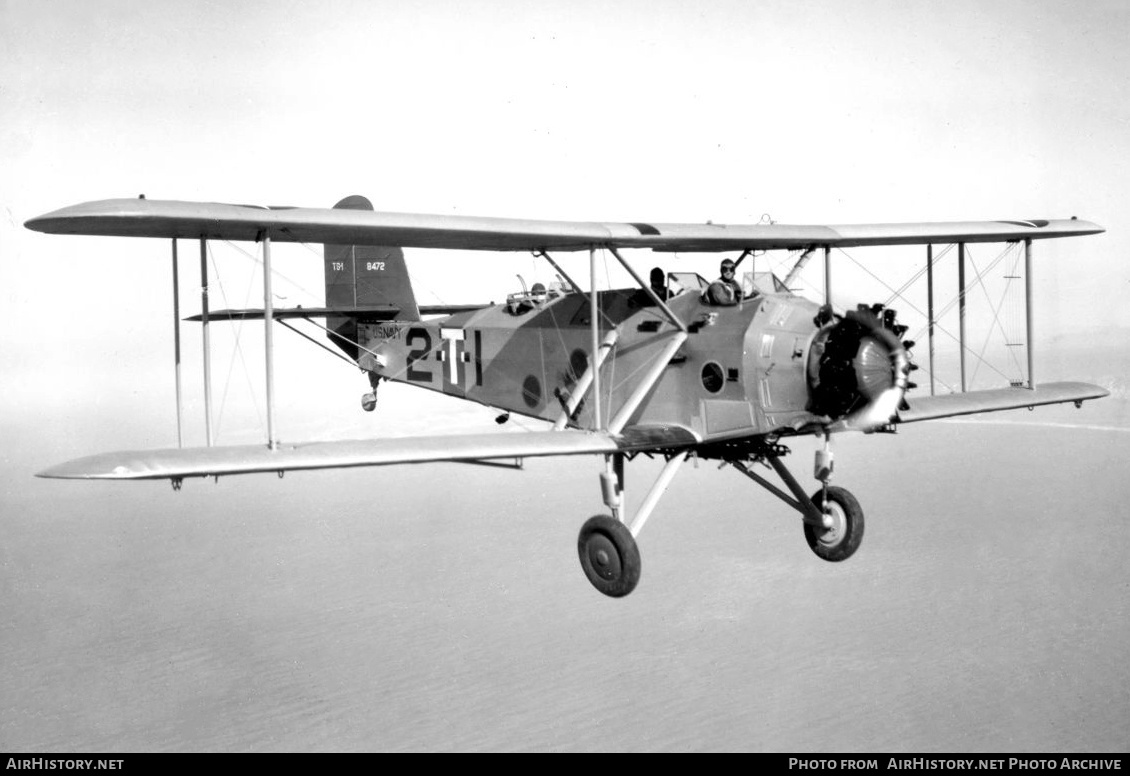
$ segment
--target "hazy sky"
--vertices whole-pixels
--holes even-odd
[[[832,223],[1079,216],[1107,227],[1101,237],[1038,244],[1038,340],[1059,334],[1130,327],[1124,222],[1130,203],[1130,10],[1125,2],[557,2],[161,2],[6,2],[0,4],[0,257],[0,368],[8,409],[83,413],[94,408],[170,406],[172,349],[169,245],[163,241],[45,236],[22,229],[25,219],[76,202],[120,196],[322,206],[359,192],[383,210],[569,219],[755,222],[765,213],[784,223]],[[409,253],[422,301],[495,301],[549,271],[523,255],[447,254]],[[349,404],[349,424],[364,380],[286,332],[280,339],[282,404]],[[275,265],[298,285],[276,281],[279,305],[322,302],[320,247],[279,246]],[[251,261],[229,246],[216,246],[224,293],[212,305],[261,306]],[[183,314],[199,310],[197,246],[181,242]],[[198,391],[199,333],[185,329],[186,391]],[[259,394],[258,327],[247,325],[240,340]],[[233,351],[230,336],[216,331],[217,382],[223,385]],[[664,259],[676,267],[714,273],[717,259]],[[915,248],[903,255],[898,283],[922,263]],[[841,260],[836,270],[847,286],[865,277]],[[287,389],[324,372],[331,376],[294,394]],[[233,391],[249,382],[236,365]],[[656,260],[646,252],[635,257],[644,270]]]

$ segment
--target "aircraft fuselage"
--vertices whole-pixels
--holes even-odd
[[[816,333],[818,305],[788,294],[762,294],[731,307],[706,304],[695,290],[687,290],[667,301],[670,308],[689,327],[688,337],[629,422],[633,425],[682,425],[704,440],[797,430],[818,420],[809,410],[808,353]],[[588,367],[592,345],[589,296],[569,292],[538,303],[499,305],[429,321],[361,323],[358,331],[362,366],[382,377],[550,421],[561,417],[564,404]],[[678,330],[643,290],[614,290],[600,293],[600,338],[615,327],[619,335],[600,371],[602,418],[605,423],[625,402]],[[591,390],[571,419],[579,427],[594,427]]]

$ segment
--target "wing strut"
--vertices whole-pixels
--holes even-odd
[[[575,385],[564,405],[562,413],[555,422],[554,430],[563,430],[576,412],[579,405],[588,391],[593,382],[595,372],[601,368],[605,360],[617,343],[619,335],[619,330],[614,328],[608,331],[594,356],[590,358],[588,366]]]
[[[959,343],[960,365],[960,381],[962,394],[967,391],[966,367],[966,297],[965,264],[966,251],[964,242],[959,242],[958,247],[958,276],[959,294],[958,298],[959,316]]]
[[[273,306],[270,236],[265,230],[259,237],[263,245],[263,273],[266,391],[268,449],[275,450],[278,446],[274,431]],[[207,261],[207,237],[201,236],[200,241],[201,292],[201,319],[203,336],[204,407],[207,447],[213,447],[213,438],[211,400],[211,363],[209,325],[209,285]],[[181,441],[180,345],[176,238],[173,242],[174,314],[177,320],[175,335],[175,349],[177,388],[178,446],[182,446]]]
[[[263,245],[264,324],[266,384],[267,426],[268,448],[275,451],[278,446],[274,433],[274,409],[273,394],[274,390],[273,345],[272,331],[273,327],[273,303],[271,283],[271,256],[270,249],[271,241],[269,233],[264,232],[262,241]]]
[[[601,406],[600,368],[597,362],[599,355],[599,311],[597,281],[596,249],[593,245],[589,250],[590,256],[590,322],[592,353],[590,360],[590,367],[592,374],[594,418],[593,425],[595,430],[600,430],[602,425]]]
[[[179,285],[177,241],[174,237],[172,243],[172,271],[173,293],[174,341],[175,381],[177,432],[177,442],[178,448],[183,447],[182,418],[183,412],[181,368],[181,336],[179,306]]]
[[[832,303],[831,276],[831,245],[824,245],[824,271],[825,293],[825,304],[831,307]]]
[[[688,334],[685,330],[676,332],[665,348],[653,361],[647,373],[639,383],[631,395],[608,424],[607,431],[619,435],[639,406],[662,376],[670,362],[687,338]]]
[[[816,247],[810,247],[803,250],[790,270],[782,282],[785,287],[791,289],[796,279],[807,263]]]
[[[668,318],[682,333],[686,334],[688,330],[686,325],[681,321],[662,299],[654,292],[649,283],[645,283],[630,264],[621,256],[615,247],[609,249],[612,254],[624,267],[636,281],[639,285],[660,308]]]
[[[208,300],[209,290],[207,264],[207,238],[202,236],[200,240],[201,292],[203,344],[204,406],[206,439],[207,447],[213,447],[211,399],[211,367],[209,329],[209,311]]]
[[[1034,353],[1033,349],[1034,335],[1032,308],[1033,297],[1032,292],[1032,263],[1031,240],[1027,238],[1024,242],[1025,254],[1025,311],[1027,344],[1026,342],[1028,374],[1028,390],[1035,390],[1034,371]]]
[[[553,259],[545,250],[533,252],[535,256],[539,256],[547,260],[554,268],[570,285],[573,291],[580,292],[580,288],[576,283]]]
[[[933,244],[927,244],[927,292],[928,346],[930,381],[930,390],[931,396],[935,395],[935,356],[934,327],[935,323],[934,308],[933,274],[934,262]]]

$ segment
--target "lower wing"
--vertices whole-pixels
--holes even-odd
[[[1108,396],[1109,392],[1099,386],[1078,382],[1058,382],[1038,385],[1034,390],[1025,388],[1008,388],[919,397],[905,397],[909,408],[898,412],[897,421],[901,423],[914,422],[956,416],[1060,403],[1079,402]]]
[[[619,435],[576,430],[413,437],[288,444],[280,444],[274,449],[261,445],[204,447],[103,453],[63,463],[36,474],[40,477],[66,479],[131,480],[140,479],[174,479],[251,473],[449,461],[472,462],[517,458],[626,452],[687,447],[700,441],[691,431],[679,426],[636,426]]]
[[[689,449],[702,442],[691,430],[678,425],[630,426],[622,434],[577,430],[413,437],[288,444],[280,444],[274,449],[259,445],[110,452],[73,460],[40,472],[37,476],[48,478],[129,480],[140,479],[172,479],[267,472],[435,462],[472,462],[516,458]],[[1039,385],[1035,390],[1012,388],[908,398],[909,408],[898,413],[897,422],[903,423],[1058,403],[1079,402],[1109,395],[1105,389],[1085,383],[1062,382]]]

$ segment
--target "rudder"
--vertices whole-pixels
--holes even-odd
[[[396,320],[420,321],[419,311],[401,247],[361,245],[326,245],[324,256],[326,308],[360,308],[382,306],[397,308]],[[352,358],[357,359],[357,326],[359,315],[348,316],[330,316],[327,321],[330,339]],[[363,196],[353,195],[335,204],[334,209],[373,210],[372,204]]]

